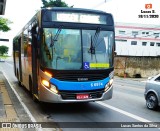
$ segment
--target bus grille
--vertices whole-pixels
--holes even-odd
[[[60,91],[60,96],[61,94],[62,99],[67,100],[76,100],[76,94],[89,94],[89,99],[92,99],[101,98],[103,93],[104,93],[104,90],[97,90],[99,91],[94,91],[86,92],[88,91],[84,92],[80,92],[82,93],[78,92],[77,93],[75,92],[70,92],[64,91]]]
[[[103,74],[59,74],[58,76],[58,74],[54,77],[57,79],[63,81],[72,81],[76,82],[81,81],[93,81],[102,80],[106,78],[107,77]]]

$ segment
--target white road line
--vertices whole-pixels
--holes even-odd
[[[2,71],[3,74],[7,80],[12,90],[15,94],[17,98],[23,107],[26,112],[30,118],[32,122],[38,122],[36,120],[31,113],[27,107],[23,102],[19,95],[18,94],[9,81],[9,80],[6,75],[5,72]],[[42,129],[38,128],[36,128],[36,131],[42,131]]]
[[[130,113],[117,108],[110,105],[106,104],[102,102],[95,102],[103,106],[111,109],[122,114],[137,120],[143,122],[153,122],[151,121],[150,121],[141,117],[138,116]]]
[[[25,110],[27,114],[28,114],[31,119],[32,122],[36,122],[35,118],[33,116],[29,110],[23,102],[19,95],[18,94],[9,81],[9,80],[6,75],[5,72],[2,71],[10,86],[13,91],[21,104]]]
[[[156,124],[158,123],[154,122],[151,121],[138,116],[130,113],[117,108],[112,106],[99,101],[97,102],[95,102],[103,106],[111,109],[122,114],[132,118],[141,122],[142,122],[146,123],[144,122],[148,123],[146,122],[152,123],[156,123]],[[160,128],[156,128],[159,129],[160,131]],[[158,126],[160,126],[159,123]]]
[[[5,63],[7,64],[12,67],[13,67],[13,64],[11,64],[7,62]]]

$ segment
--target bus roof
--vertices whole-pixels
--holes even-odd
[[[50,11],[68,11],[69,12],[70,11],[82,13],[86,13],[101,14],[106,14],[111,16],[112,18],[112,14],[110,13],[108,13],[103,11],[92,9],[78,8],[63,7],[48,7],[46,8],[41,8],[31,19],[20,31],[16,36],[18,36],[21,32],[22,34],[22,30],[23,32],[27,26],[32,22],[33,22],[36,17],[34,17],[38,14],[41,14],[41,12]]]
[[[111,14],[103,11],[92,9],[79,8],[75,8],[63,7],[49,7],[47,8],[41,8],[42,11],[45,10],[43,11],[48,10],[52,10],[56,11],[54,10],[61,11],[72,11],[83,12],[87,12],[98,13],[105,14],[103,13],[107,14],[105,13],[109,14]]]

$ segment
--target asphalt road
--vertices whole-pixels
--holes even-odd
[[[75,130],[80,131],[84,130],[88,131],[92,130],[97,130],[118,131],[116,130],[123,131],[139,131],[137,130],[144,131],[152,131],[156,130],[159,131],[160,129],[154,128],[153,129],[149,128],[95,128],[95,125],[99,126],[97,122],[106,122],[102,124],[108,124],[108,122],[114,122],[116,127],[116,122],[159,122],[160,120],[160,109],[156,111],[152,111],[147,109],[145,105],[144,94],[144,88],[145,84],[144,80],[138,80],[119,78],[116,77],[114,80],[114,86],[113,99],[101,102],[91,102],[87,104],[83,103],[73,104],[54,104],[44,103],[42,104],[33,102],[28,92],[24,88],[19,86],[17,80],[14,75],[12,61],[7,61],[5,62],[0,62],[0,69],[5,75],[13,87],[16,91],[27,108],[31,115],[32,119],[38,122],[64,122],[64,123],[60,123],[60,127],[65,131]],[[92,122],[93,126],[86,128],[71,128],[75,124],[77,124],[73,122],[81,122],[82,125],[88,122]],[[71,122],[71,127],[69,128],[63,128],[63,125],[66,122]]]

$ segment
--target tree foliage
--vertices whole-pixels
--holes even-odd
[[[6,46],[2,45],[1,47],[0,45],[0,53],[3,57],[4,54],[8,54],[8,49],[10,49]]]
[[[6,32],[10,30],[12,29],[8,26],[8,25],[12,23],[11,21],[5,18],[0,17],[0,31],[5,32]]]
[[[58,0],[42,0],[43,6],[44,7],[69,7],[68,4],[67,5],[64,1]],[[71,7],[73,7],[72,5]]]

